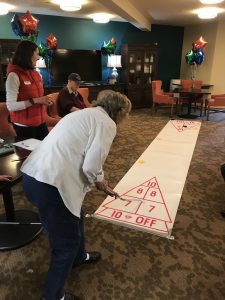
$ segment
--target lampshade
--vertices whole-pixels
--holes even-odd
[[[36,68],[46,68],[46,66],[44,58],[41,57],[36,63]]]
[[[112,77],[109,81],[110,84],[115,84],[117,81],[118,75],[117,68],[122,67],[121,62],[121,55],[110,55],[109,54],[108,59],[107,67],[111,67],[113,68],[111,76]]]
[[[107,67],[114,67],[112,68],[116,67],[114,68],[122,67],[121,62],[121,55],[110,55],[109,54],[108,59]]]

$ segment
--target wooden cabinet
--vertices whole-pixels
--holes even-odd
[[[4,90],[5,89],[5,85],[4,85],[6,78],[6,71],[8,63],[10,63],[12,62],[12,58],[15,51],[20,40],[10,39],[0,39],[0,90]]]
[[[156,79],[157,73],[158,51],[158,47],[154,45],[142,44],[144,45],[131,45],[125,44],[121,46],[122,62],[122,67],[123,65],[122,76],[123,80],[127,85],[127,95],[131,102],[134,108],[152,107],[152,101],[151,82]]]
[[[124,94],[125,92],[125,84],[117,84],[113,85],[103,84],[104,85],[99,85],[87,86],[85,87],[89,87],[89,98],[90,102],[97,99],[97,96],[100,91],[110,89]]]

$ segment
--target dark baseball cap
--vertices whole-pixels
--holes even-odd
[[[77,73],[72,73],[68,76],[68,80],[74,81],[78,83],[82,82],[81,81],[81,78],[79,74]]]

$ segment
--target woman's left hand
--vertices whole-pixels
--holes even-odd
[[[53,104],[52,97],[47,95],[48,96],[43,96],[38,98],[34,98],[34,102],[37,104],[43,104],[49,106]]]
[[[47,98],[47,105],[50,106],[53,104],[52,97],[50,96],[46,96]]]

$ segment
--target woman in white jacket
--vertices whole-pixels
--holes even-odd
[[[96,252],[86,253],[84,245],[83,226],[83,219],[81,207],[85,194],[95,186],[99,189],[112,196],[119,196],[108,185],[104,178],[103,165],[107,156],[116,133],[116,124],[126,117],[131,109],[131,103],[127,97],[111,90],[106,90],[99,93],[97,100],[92,105],[92,107],[68,114],[61,120],[41,143],[29,156],[24,163],[21,169],[24,174],[23,179],[24,189],[28,200],[37,206],[43,226],[47,232],[52,250],[52,257],[44,288],[43,299],[48,300],[57,300],[62,299],[66,300],[79,299],[79,298],[71,294],[64,292],[64,287],[65,281],[73,265],[96,260],[100,258],[100,253]]]

